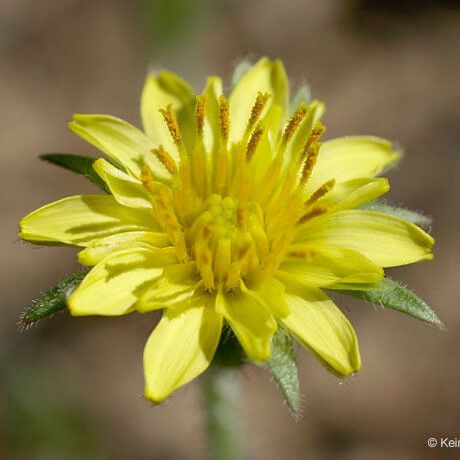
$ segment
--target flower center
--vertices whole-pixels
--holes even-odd
[[[263,214],[259,205],[254,202],[248,202],[240,203],[232,197],[223,198],[217,194],[212,194],[207,199],[204,206],[204,210],[195,220],[189,229],[184,233],[189,252],[196,262],[197,268],[201,275],[205,288],[210,289],[221,287],[232,289],[238,286],[239,280],[245,276],[248,272],[257,268],[269,252],[268,243],[264,228]]]
[[[297,230],[304,223],[328,210],[318,200],[334,186],[334,181],[329,181],[312,193],[306,191],[306,186],[316,163],[325,127],[316,119],[315,110],[302,103],[286,124],[272,129],[269,136],[264,126],[267,121],[264,114],[270,96],[259,92],[240,140],[229,142],[229,134],[231,117],[228,100],[220,95],[218,113],[208,113],[208,118],[219,128],[209,151],[203,141],[207,99],[203,96],[197,96],[195,111],[196,131],[193,143],[184,141],[176,114],[171,104],[161,111],[177,151],[179,163],[161,145],[151,151],[171,175],[171,181],[158,181],[149,168],[144,166],[141,179],[151,198],[155,217],[175,248],[178,260],[182,262],[193,261],[206,289],[234,289],[240,286],[240,281],[258,273],[272,274],[286,255]]]

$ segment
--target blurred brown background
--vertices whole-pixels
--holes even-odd
[[[16,328],[17,317],[33,298],[76,268],[74,249],[34,247],[17,241],[17,220],[36,207],[65,196],[96,191],[84,179],[38,161],[37,154],[48,152],[95,154],[94,150],[67,130],[66,123],[74,112],[110,113],[139,124],[138,102],[147,69],[165,67],[187,77],[200,91],[207,74],[222,74],[228,81],[234,64],[241,58],[265,55],[282,58],[294,85],[309,82],[314,96],[326,101],[328,136],[369,133],[399,141],[408,155],[397,170],[391,173],[391,201],[433,215],[436,260],[391,272],[406,282],[436,309],[449,329],[443,332],[398,314],[341,298],[341,303],[359,332],[364,365],[361,372],[341,385],[306,352],[298,351],[304,400],[303,418],[296,422],[285,407],[277,389],[264,369],[246,368],[241,375],[244,391],[244,420],[248,446],[253,459],[458,459],[459,449],[429,449],[425,443],[428,436],[460,436],[460,308],[459,216],[460,142],[460,9],[455,1],[230,0],[226,1],[196,0],[0,0],[0,155],[1,251],[2,255],[0,337],[0,458],[17,460],[94,459],[172,460],[205,458],[206,448],[198,384],[189,385],[160,407],[152,407],[143,400],[142,347],[156,319],[155,315],[133,315],[123,318],[70,318],[61,314],[20,335]]]

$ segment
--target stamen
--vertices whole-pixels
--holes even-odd
[[[335,179],[333,179],[326,182],[317,189],[310,197],[306,202],[305,204],[308,206],[312,204],[325,195],[334,187],[335,183]]]
[[[153,174],[151,170],[148,166],[144,164],[141,171],[141,181],[144,187],[148,192],[153,193]]]
[[[173,175],[177,173],[177,167],[176,163],[169,153],[165,150],[164,149],[162,145],[160,145],[159,148],[152,149],[151,151],[155,154],[158,159],[169,172]]]
[[[196,106],[195,111],[196,123],[197,133],[200,137],[203,135],[204,117],[205,115],[206,99],[205,95],[197,95],[196,98]]]
[[[288,254],[289,257],[299,258],[303,259],[307,261],[311,261],[311,260],[315,254],[315,251],[311,249],[307,248],[302,248],[304,249],[297,249],[291,250]]]
[[[308,111],[308,107],[306,104],[302,103],[291,118],[288,123],[284,131],[283,136],[283,144],[288,144],[298,127],[305,117]]]
[[[329,209],[327,206],[323,205],[318,205],[306,213],[299,219],[298,224],[302,224],[314,218],[326,213]]]
[[[252,134],[247,146],[246,153],[246,160],[250,162],[260,142],[264,129],[264,128],[260,126],[256,128]]]
[[[313,129],[305,146],[304,151],[307,153],[311,146],[319,141],[326,130],[326,127],[319,121],[317,121]]]
[[[227,277],[226,285],[225,285],[227,290],[231,290],[236,288],[239,286],[242,268],[241,263],[239,262],[232,262],[229,267]]]
[[[205,241],[199,241],[195,246],[195,253],[197,269],[198,269],[201,275],[203,282],[205,288],[209,290],[214,289],[214,273],[212,268],[213,256],[212,252],[208,246]]]
[[[175,112],[171,103],[167,105],[166,109],[159,109],[167,125],[168,129],[175,144],[180,147],[182,143],[181,135],[177,119]]]
[[[142,182],[147,189],[153,193],[152,201],[154,213],[157,220],[163,230],[169,237],[175,249],[179,261],[183,262],[188,259],[188,255],[185,240],[185,236],[182,227],[177,218],[172,201],[171,189],[163,184],[157,182],[153,184],[152,177],[152,173],[148,167],[144,167],[141,176]]]
[[[229,238],[223,238],[218,241],[215,257],[214,264],[214,270],[217,281],[223,281],[227,274],[231,261],[231,243]]]
[[[241,208],[237,210],[237,224],[239,228],[241,228],[245,227],[247,222],[248,216],[248,210],[245,208]]]
[[[219,115],[220,129],[223,140],[227,142],[230,126],[229,102],[222,94],[219,99]]]
[[[259,92],[256,99],[254,106],[252,108],[250,118],[249,118],[246,130],[247,134],[254,127],[266,105],[271,96],[269,93],[265,93]]]
[[[306,183],[311,176],[314,167],[317,161],[321,145],[321,144],[317,142],[310,146],[307,150],[307,157],[304,164],[303,168],[302,173],[301,183]],[[304,151],[306,150],[307,146],[306,144]]]
[[[306,251],[304,250],[293,250],[288,253],[288,256],[299,258],[305,258],[306,254]]]

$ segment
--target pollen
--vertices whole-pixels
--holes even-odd
[[[168,152],[164,150],[163,146],[160,145],[158,149],[152,149],[152,151],[158,159],[169,172],[174,175],[177,171],[177,164]]]
[[[317,121],[308,139],[305,149],[307,152],[311,147],[311,146],[315,144],[320,140],[326,129],[326,127],[319,121]]]
[[[177,146],[181,146],[182,140],[180,130],[176,115],[174,110],[172,104],[168,104],[166,109],[159,109],[166,123],[171,136]]]
[[[204,95],[201,95],[196,97],[196,107],[195,111],[196,123],[197,134],[201,137],[203,134],[204,121],[205,113],[206,99]]]
[[[321,198],[329,192],[334,187],[335,183],[335,179],[333,179],[326,182],[315,191],[306,202],[306,205],[310,205],[312,204]]]
[[[229,103],[228,99],[223,96],[220,96],[219,101],[219,120],[221,136],[225,142],[228,138],[230,127],[230,120]]]
[[[307,141],[304,151],[304,153],[306,149],[306,158],[302,172],[302,176],[301,180],[303,183],[307,182],[309,178],[310,178],[317,160],[321,146],[320,143],[315,143],[309,147]]]
[[[319,205],[306,212],[299,220],[299,224],[302,224],[312,219],[321,215],[325,214],[329,209],[327,206],[323,205]]]
[[[246,158],[249,162],[250,161],[254,155],[261,140],[263,133],[263,127],[259,126],[259,127],[255,129],[248,143],[246,151]]]
[[[289,143],[297,129],[301,123],[304,119],[308,111],[306,104],[301,104],[289,121],[284,131],[283,136],[283,143],[285,144]]]
[[[259,92],[253,107],[252,108],[250,117],[248,121],[247,129],[248,133],[255,125],[259,119],[267,103],[271,96],[269,93],[263,93]]]
[[[146,190],[152,193],[153,191],[153,176],[152,172],[148,166],[144,165],[141,172],[141,180],[143,185]]]

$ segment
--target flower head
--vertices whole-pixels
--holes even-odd
[[[430,259],[433,239],[417,226],[399,218],[360,207],[389,191],[387,179],[374,177],[397,160],[399,155],[388,141],[368,136],[345,137],[323,142],[325,128],[320,119],[325,107],[320,101],[302,102],[289,114],[289,88],[282,62],[262,59],[245,73],[227,98],[223,93],[221,79],[210,77],[202,94],[196,95],[187,83],[167,71],[147,78],[142,97],[141,112],[145,133],[118,118],[102,115],[74,115],[69,128],[109,157],[95,160],[93,167],[112,194],[76,196],[57,201],[32,212],[21,221],[21,237],[30,241],[63,243],[83,247],[78,255],[79,263],[94,267],[67,300],[72,315],[115,315],[164,309],[162,318],[148,340],[144,352],[146,397],[158,402],[205,370],[212,361],[225,322],[230,326],[250,360],[264,361],[270,358],[272,337],[278,327],[284,327],[336,375],[346,376],[360,369],[361,362],[356,335],[351,324],[322,289],[355,283],[372,284],[381,281],[384,268]]]

